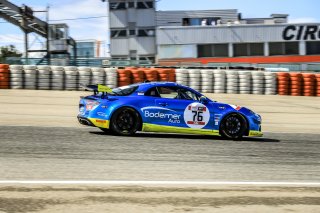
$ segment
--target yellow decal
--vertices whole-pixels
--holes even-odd
[[[99,84],[98,87],[98,92],[101,92],[112,93],[112,89],[106,86],[102,85]]]
[[[94,126],[98,127],[103,128],[109,129],[110,121],[108,120],[104,120],[93,118],[88,119],[94,124]]]
[[[262,137],[263,135],[263,133],[259,131],[250,131],[249,134],[249,136],[256,137]]]
[[[210,135],[220,135],[218,130],[199,129],[185,128],[181,127],[177,127],[158,125],[146,123],[145,123],[144,122],[142,131],[147,132],[158,132],[177,133],[191,134]]]

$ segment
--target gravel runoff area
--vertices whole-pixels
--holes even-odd
[[[196,186],[192,187],[188,186],[102,186],[66,185],[38,185],[0,184],[0,213],[39,212],[49,213],[54,212],[138,212],[275,212],[319,212],[320,188],[316,187],[252,186],[212,186],[204,187]],[[46,91],[8,90],[0,90],[0,126],[33,126],[56,127],[80,127],[75,118],[77,111],[79,96],[89,94],[85,92]],[[263,116],[263,130],[267,132],[297,133],[306,134],[311,133],[320,134],[320,98],[314,97],[268,96],[246,95],[208,94],[206,95],[215,100],[249,107]]]

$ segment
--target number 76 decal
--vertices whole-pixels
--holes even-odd
[[[187,106],[184,112],[184,120],[186,124],[187,125],[191,128],[201,129],[205,127],[208,123],[210,119],[210,113],[207,107],[204,105],[200,103],[196,102],[197,103],[193,103]]]

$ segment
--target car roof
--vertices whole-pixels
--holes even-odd
[[[145,83],[139,83],[138,86],[139,84],[139,89],[146,90],[153,87],[158,86],[176,86],[185,87],[185,86],[178,84],[174,82],[147,82]]]

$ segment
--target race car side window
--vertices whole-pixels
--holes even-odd
[[[156,87],[154,87],[150,89],[145,93],[145,96],[160,97],[159,93]]]
[[[200,101],[199,100],[199,96],[194,93],[191,91],[183,88],[179,88],[178,91],[179,95],[179,99],[188,100]]]
[[[177,90],[177,88],[173,87],[158,87],[157,89],[161,98],[175,99],[179,99],[179,94]]]

